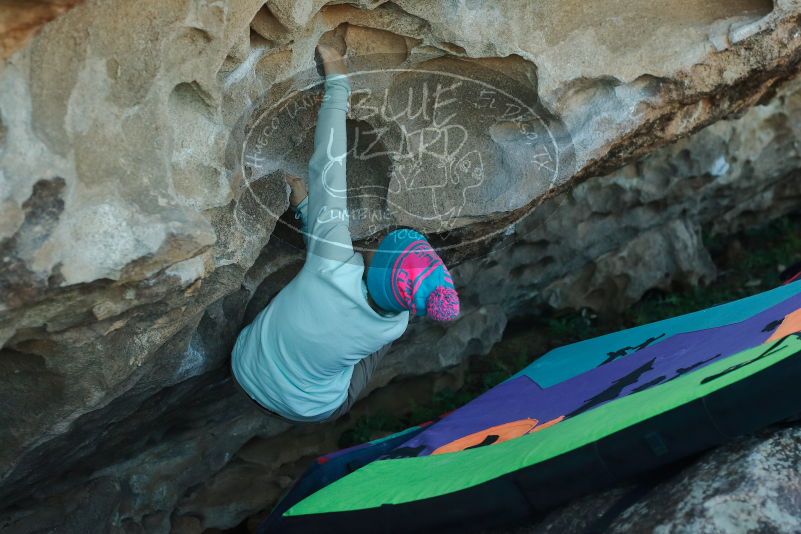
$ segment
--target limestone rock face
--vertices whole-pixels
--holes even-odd
[[[18,49],[24,46],[41,28],[45,24],[62,14],[82,0],[49,0],[34,2],[28,2],[11,0],[4,3],[0,14],[0,59],[5,59]]]
[[[515,530],[515,534],[597,531],[613,533],[650,532],[695,532],[709,534],[740,532],[795,532],[801,528],[801,501],[799,497],[801,486],[798,471],[801,454],[798,427],[774,430],[738,440],[706,454],[694,464],[682,470],[662,473],[660,481],[648,480],[615,488],[598,495],[589,496],[551,513],[539,523]]]
[[[236,335],[296,273],[303,261],[302,239],[292,227],[284,172],[306,176],[320,81],[314,66],[314,46],[324,40],[346,51],[354,71],[349,122],[349,181],[352,212],[369,214],[352,220],[354,239],[366,238],[390,224],[410,224],[425,229],[444,250],[462,295],[463,317],[448,326],[415,320],[384,361],[374,383],[376,403],[395,407],[390,380],[438,372],[489,350],[511,317],[535,312],[540,306],[620,309],[652,289],[706,282],[716,275],[700,238],[702,228],[720,234],[788,212],[801,204],[798,145],[801,93],[793,79],[801,56],[801,4],[794,0],[632,2],[623,14],[617,2],[350,2],[315,0],[134,1],[0,3],[0,272],[0,497],[0,528],[24,533],[49,529],[166,532],[232,527],[270,506],[309,457],[333,447],[350,419],[313,429],[294,428],[256,412],[232,387],[226,364]]]
[[[671,483],[656,487],[646,500],[634,506],[619,518],[611,532],[625,531],[629,524],[672,533],[684,529],[706,533],[722,533],[736,531],[760,531],[790,532],[801,529],[801,480],[798,476],[799,457],[799,429],[789,429],[767,436],[740,441],[709,455]]]

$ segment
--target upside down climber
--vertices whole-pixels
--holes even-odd
[[[321,422],[335,419],[349,411],[364,389],[380,360],[406,329],[411,316],[426,316],[437,321],[452,321],[459,315],[459,300],[450,272],[423,234],[409,228],[396,228],[383,237],[375,251],[356,252],[353,247],[348,222],[346,170],[346,117],[351,89],[344,57],[331,47],[321,45],[317,48],[325,71],[324,97],[319,110],[314,139],[314,151],[308,166],[308,192],[302,178],[290,177],[290,206],[301,223],[306,249],[305,263],[298,274],[239,335],[232,353],[231,367],[234,380],[249,397],[269,413],[294,422]]]

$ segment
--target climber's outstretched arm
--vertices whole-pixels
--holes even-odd
[[[319,111],[314,138],[314,152],[309,163],[309,183],[308,204],[305,208],[307,220],[307,262],[322,267],[341,264],[352,259],[354,255],[349,227],[347,203],[346,158],[347,151],[346,116],[351,88],[346,76],[340,74],[326,75],[325,84],[325,94]]]

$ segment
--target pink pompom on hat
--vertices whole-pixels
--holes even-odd
[[[426,316],[438,321],[450,321],[456,319],[459,313],[459,299],[450,273],[440,257],[422,234],[412,229],[402,228],[390,232],[381,242],[373,258],[367,274],[368,291],[378,306],[389,311],[398,311],[409,310],[412,315]]]

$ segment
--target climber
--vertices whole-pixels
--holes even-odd
[[[406,329],[410,315],[425,316],[438,321],[453,321],[459,313],[459,301],[451,275],[441,259],[421,233],[408,228],[397,228],[383,236],[375,252],[354,252],[348,222],[346,172],[347,144],[345,122],[351,89],[344,58],[335,48],[319,44],[317,50],[323,64],[325,93],[319,110],[314,139],[314,151],[308,166],[308,194],[301,178],[289,176],[290,205],[301,224],[307,251],[304,265],[298,274],[239,335],[232,353],[231,367],[234,381],[258,405],[272,414],[294,422],[321,422],[335,419],[347,412],[364,389],[379,361]]]

